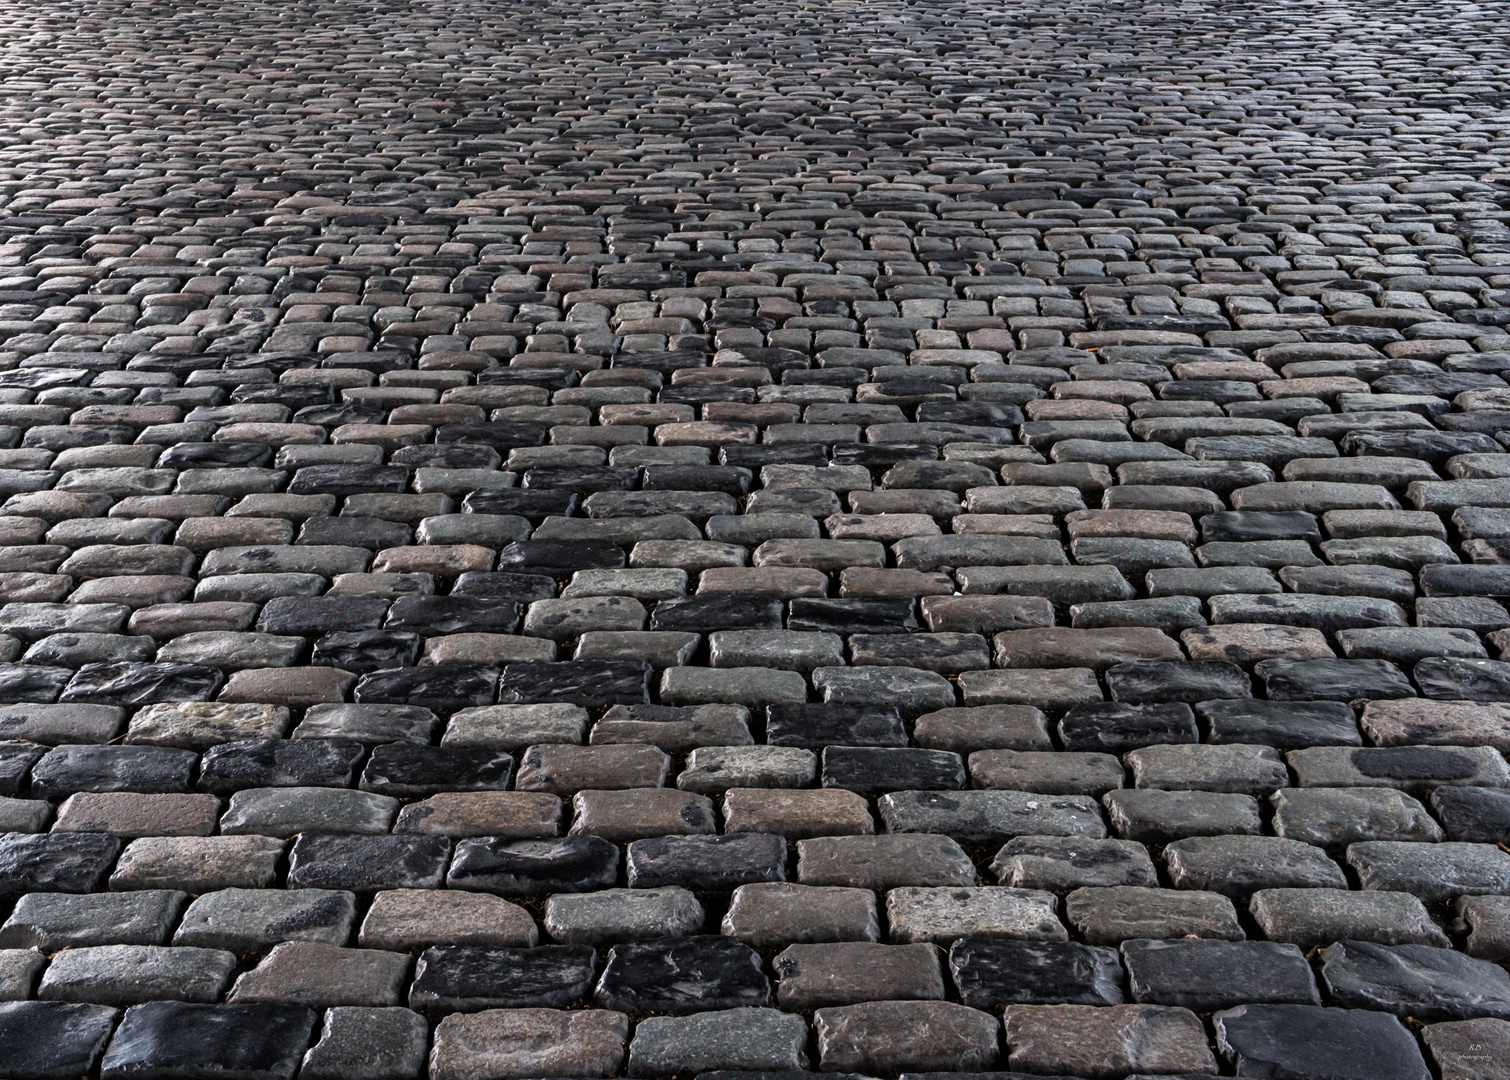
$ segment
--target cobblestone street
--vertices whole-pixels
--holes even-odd
[[[799,1080],[1251,1077],[1278,1080],[1510,1080],[1510,5],[1474,2],[815,0],[116,2],[0,4],[0,1080]]]

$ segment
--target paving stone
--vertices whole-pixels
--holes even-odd
[[[797,841],[797,877],[801,884],[863,888],[883,890],[906,887],[973,886],[976,877],[974,865],[959,844],[947,836],[917,835],[827,837]]]
[[[874,833],[875,827],[868,804],[863,797],[853,792],[839,789],[799,790],[742,789],[734,788],[725,793],[723,807],[724,829],[726,833],[756,832],[779,834],[789,842],[810,837]]]
[[[1158,887],[1157,873],[1143,846],[1131,841],[1099,839],[1087,837],[1021,836],[1008,841],[997,853],[991,865],[1001,884],[1019,888],[1065,891],[1079,887],[1127,885]]]
[[[964,765],[959,755],[944,751],[916,749],[831,746],[824,749],[822,757],[822,786],[841,788],[865,795],[875,795],[887,790],[954,790],[963,786],[965,779]]]
[[[573,800],[574,819],[571,833],[598,835],[616,842],[679,834],[705,834],[717,832],[712,802],[705,797],[670,789],[634,789],[626,791],[579,791]]]
[[[1255,673],[1264,681],[1266,693],[1271,701],[1326,700],[1349,701],[1362,698],[1368,699],[1414,697],[1414,690],[1400,670],[1386,661],[1368,660],[1264,660],[1255,666]]]
[[[1241,745],[1210,746],[1206,745],[1161,745],[1138,748],[1129,752],[1124,756],[1132,769],[1136,786],[1142,788],[1210,791],[1258,796],[1272,794],[1288,784],[1288,771],[1278,753],[1269,747]]]
[[[1339,1006],[1374,1009],[1431,1020],[1492,1016],[1503,1019],[1510,1006],[1510,979],[1499,966],[1451,951],[1419,945],[1383,945],[1364,942],[1338,942],[1321,952],[1321,976],[1333,1001]]]
[[[709,635],[709,656],[712,667],[774,667],[806,672],[818,667],[843,664],[843,644],[838,635],[769,630],[736,630],[732,631],[717,631]]]
[[[1163,661],[1183,659],[1177,644],[1158,630],[1144,627],[1068,630],[1060,628],[1001,632],[995,636],[996,662],[1001,667],[1088,667],[1100,671],[1125,663],[1140,661]]]
[[[1030,705],[1057,713],[1078,706],[1102,701],[1103,695],[1094,671],[1088,668],[1062,668],[1058,669],[1022,669],[1009,671],[965,672],[958,679],[966,707],[982,707],[994,705]]]
[[[1510,930],[1505,918],[1510,912],[1510,904],[1501,896],[1463,896],[1456,901],[1455,908],[1463,926],[1469,930],[1466,946],[1469,955],[1500,961],[1506,952],[1507,934]]]
[[[999,1057],[997,1023],[993,1015],[948,1002],[891,1002],[877,1002],[817,1010],[814,1017],[821,1067],[826,1071],[852,1071],[886,1075],[907,1071],[977,1071],[995,1064]]]
[[[1343,887],[1347,882],[1340,869],[1317,848],[1299,842],[1267,837],[1228,836],[1224,837],[1201,837],[1177,841],[1167,846],[1164,855],[1173,883],[1179,888],[1193,888],[1240,896],[1260,888],[1312,887]]]
[[[748,745],[753,741],[750,734],[750,713],[743,706],[713,704],[687,707],[651,706],[613,706],[592,728],[591,739],[592,743],[642,743],[656,746],[668,753],[685,753],[702,746],[727,745]]]
[[[944,946],[963,936],[1058,941],[1066,940],[1067,934],[1056,913],[1057,903],[1051,893],[1033,890],[959,887],[903,887],[890,890],[885,898],[891,940],[896,943],[929,942]]]
[[[1291,751],[1285,756],[1301,787],[1365,787],[1388,786],[1420,794],[1439,786],[1486,786],[1501,787],[1510,785],[1510,774],[1498,752],[1489,747],[1450,748],[1426,746],[1352,748],[1318,747]]]
[[[125,709],[116,706],[81,704],[12,704],[0,709],[0,731],[9,739],[25,740],[46,745],[75,742],[86,743],[102,743],[114,738],[125,719]]]
[[[1120,1005],[1122,1001],[1122,967],[1114,950],[1068,942],[1028,941],[1006,941],[966,937],[955,942],[949,949],[949,968],[963,1004],[988,1009],[998,1005],[1053,1003],[1057,1004]]]
[[[1065,898],[1066,919],[1092,944],[1116,945],[1128,939],[1192,937],[1242,941],[1245,936],[1232,901],[1216,893],[1175,891],[1143,886],[1078,887]]]
[[[346,787],[354,783],[364,749],[358,741],[339,739],[275,739],[227,740],[209,748],[201,762],[197,786],[216,795],[231,795],[242,789],[274,787]]]
[[[529,947],[537,944],[538,932],[533,919],[517,905],[487,894],[450,891],[398,889],[377,892],[362,922],[358,941],[364,948],[408,951],[417,947],[439,944]]]
[[[796,704],[806,700],[807,684],[801,673],[794,671],[775,672],[765,667],[746,667],[715,669],[672,667],[662,673],[659,694],[662,701],[674,705],[688,705],[708,703],[738,704],[756,708],[772,704]]]
[[[446,887],[491,892],[501,896],[524,896],[557,892],[588,892],[612,886],[618,877],[619,852],[616,846],[598,836],[578,836],[547,840],[514,840],[484,837],[459,841],[446,874]]]
[[[369,756],[361,777],[361,787],[365,790],[396,797],[412,797],[432,794],[442,789],[453,789],[457,791],[500,790],[507,787],[513,773],[514,763],[510,756],[500,751],[427,747],[403,743],[394,743],[375,747]]]
[[[587,710],[573,704],[530,704],[526,705],[501,705],[467,708],[453,713],[442,738],[442,746],[490,748],[512,751],[522,750],[531,745],[549,743],[580,743],[588,725]]]
[[[92,833],[38,835],[12,834],[0,837],[0,891],[13,894],[33,891],[75,893],[91,892],[101,886],[121,850],[120,841],[108,835]]]
[[[1345,656],[1351,659],[1381,659],[1408,668],[1424,658],[1440,656],[1480,657],[1486,655],[1476,634],[1471,630],[1419,626],[1415,627],[1381,627],[1339,631],[1338,640]]]
[[[1070,612],[1072,628],[1094,628],[1124,625],[1154,627],[1172,635],[1188,628],[1204,627],[1206,623],[1199,601],[1195,596],[1154,596],[1147,599],[1073,605]]]
[[[1183,630],[1179,638],[1193,661],[1225,660],[1245,666],[1269,659],[1294,659],[1299,660],[1330,657],[1334,654],[1325,634],[1313,627],[1284,625],[1272,610],[1231,611],[1216,609],[1212,613],[1233,616],[1212,620],[1224,624]]]
[[[1217,1064],[1206,1042],[1204,1028],[1194,1014],[1185,1009],[1154,1005],[1119,1005],[1101,1008],[1079,1005],[1009,1005],[1004,1018],[1009,1065],[1037,1072],[1053,1070],[1092,1076],[1112,1076],[1137,1071],[1214,1073]]]
[[[1508,612],[1504,612],[1504,605],[1486,597],[1449,596],[1445,597],[1421,597],[1417,599],[1416,612],[1418,624],[1424,627],[1461,627],[1479,633],[1490,633],[1503,627]]]
[[[1504,1051],[1510,1030],[1505,1021],[1490,1019],[1478,1019],[1431,1024],[1422,1030],[1422,1039],[1445,1080],[1465,1080],[1469,1077],[1480,1077],[1484,1080],[1497,1080],[1504,1075]]]
[[[627,881],[631,888],[695,887],[705,890],[724,891],[755,882],[783,880],[786,875],[787,845],[784,837],[763,833],[741,833],[721,836],[664,836],[634,841],[628,845],[626,856]]]
[[[1048,751],[1052,745],[1043,713],[1030,705],[978,705],[973,708],[946,708],[919,716],[911,734],[919,746],[963,753],[970,749],[1020,751]]]
[[[630,744],[582,747],[546,744],[529,747],[522,756],[516,787],[520,790],[542,791],[558,795],[571,795],[582,789],[608,790],[624,788],[657,788],[665,783],[670,767],[669,757],[654,747]]]
[[[847,747],[870,746],[907,746],[907,736],[899,713],[893,708],[841,705],[771,705],[766,708],[766,741],[772,745],[800,746],[817,750],[835,744]]]
[[[161,889],[128,893],[76,896],[59,893],[32,893],[22,896],[0,930],[0,945],[8,949],[36,948],[51,953],[62,949],[104,945],[165,945],[171,927],[177,920],[188,898],[183,893]]]
[[[187,792],[197,756],[189,751],[150,747],[104,746],[60,746],[52,749],[33,766],[31,787],[33,796],[51,800],[64,798],[77,792],[135,791],[145,793]]]
[[[899,668],[872,668],[867,669],[819,668],[812,672],[813,685],[822,693],[824,702],[849,705],[892,705],[905,713],[915,714],[954,706],[956,702],[953,688],[944,677],[934,672]]]
[[[260,836],[144,838],[131,841],[122,853],[108,883],[113,890],[170,888],[198,894],[228,888],[265,888],[272,884],[285,846],[282,840]]]
[[[1510,821],[1506,816],[1510,811],[1510,798],[1505,797],[1508,793],[1489,788],[1455,788],[1441,787],[1432,793],[1432,807],[1443,822],[1447,836],[1450,840],[1498,844],[1502,842]],[[1417,839],[1413,837],[1370,837],[1366,839]]]
[[[390,796],[326,787],[247,788],[234,793],[221,820],[221,830],[224,835],[253,834],[286,839],[304,832],[386,834],[398,808],[398,801]]]
[[[777,1000],[780,1007],[794,1011],[880,1000],[912,999],[943,1000],[945,993],[941,952],[932,944],[888,945],[859,942],[826,944],[797,944],[786,947],[772,963],[778,977]]]
[[[729,1071],[747,1076],[803,1070],[808,1062],[804,1049],[808,1038],[808,1026],[802,1018],[774,1010],[741,1007],[681,1017],[651,1017],[639,1022],[631,1045],[627,1069],[630,1076],[654,1076],[698,1070]]]
[[[450,711],[469,706],[480,706],[494,703],[497,680],[496,669],[468,663],[427,664],[419,667],[389,667],[362,675],[351,692],[357,703],[391,703]],[[341,693],[320,700],[339,700],[345,693]]]
[[[374,891],[387,888],[439,888],[452,847],[446,838],[434,836],[380,836],[301,833],[290,848],[288,879],[290,886],[358,891]]]
[[[1379,746],[1428,745],[1492,746],[1504,750],[1497,721],[1504,707],[1499,703],[1464,701],[1431,702],[1423,701],[1370,702],[1365,706],[1362,723],[1372,740]]]
[[[1275,793],[1273,827],[1278,836],[1328,848],[1341,848],[1357,841],[1376,840],[1435,842],[1445,838],[1442,829],[1417,800],[1392,788],[1292,788]],[[1438,789],[1444,791],[1476,791],[1484,789]]]
[[[759,955],[742,943],[720,936],[695,936],[683,938],[624,943],[611,949],[593,996],[600,1005],[626,1007],[637,1013],[646,1011],[681,1013],[766,1005],[771,986],[762,971]]]
[[[689,890],[673,886],[660,889],[626,889],[587,894],[553,896],[547,901],[544,920],[546,931],[553,940],[566,944],[607,944],[621,940],[686,936],[701,931],[706,917],[703,908]]]
[[[428,1032],[423,1018],[406,1009],[342,1006],[327,1010],[316,1042],[304,1056],[299,1075],[316,1080],[411,1080],[421,1074],[425,1064]]]
[[[1419,898],[1405,892],[1354,892],[1332,889],[1301,888],[1260,890],[1250,898],[1250,912],[1269,940],[1293,943],[1305,949],[1342,940],[1355,940],[1385,944],[1417,944],[1447,947],[1448,938],[1431,919]]]
[[[458,945],[427,948],[419,957],[408,999],[409,1008],[436,1016],[455,1011],[471,1012],[502,1008],[542,1008],[567,1006],[586,996],[595,974],[596,951],[587,946],[546,946],[524,949],[477,945]]]
[[[430,1059],[431,1080],[475,1080],[486,1075],[523,1079],[540,1075],[604,1075],[616,1071],[622,1063],[629,1036],[628,1017],[621,1013],[603,1010],[508,1009],[449,1015],[435,1029]]]
[[[429,742],[439,724],[436,715],[427,708],[418,706],[379,704],[340,704],[328,703],[314,705],[306,709],[304,717],[291,734],[293,738],[348,739],[368,745],[393,741]]]
[[[730,747],[700,747],[692,751],[676,781],[679,789],[712,795],[736,788],[799,788],[809,786],[817,779],[818,757],[811,751],[794,747],[734,746]]]
[[[1321,999],[1306,956],[1294,945],[1265,942],[1206,940],[1167,941],[1137,939],[1122,942],[1121,953],[1128,970],[1133,997],[1139,1002],[1187,1008],[1199,1012],[1209,1012],[1245,1004],[1288,1004],[1319,1005]]]
[[[781,882],[743,885],[733,891],[722,925],[723,933],[757,948],[766,949],[792,944],[837,941],[876,941],[880,935],[875,894],[867,889],[813,886]]]
[[[586,707],[622,704],[648,704],[648,685],[652,670],[648,664],[626,661],[583,661],[555,664],[532,661],[507,664],[503,671],[498,692],[499,703],[562,702]],[[467,702],[476,706],[488,702]]]
[[[1135,662],[1111,667],[1105,675],[1113,700],[1135,704],[1176,701],[1190,703],[1216,699],[1231,699],[1251,696],[1251,682],[1237,665],[1223,662],[1175,663],[1149,662]]]
[[[0,801],[0,821],[6,832],[40,832],[45,830],[52,816],[52,809],[49,804],[39,800],[13,799],[6,798]]]
[[[220,809],[219,801],[208,795],[182,794],[139,794],[127,792],[84,793],[71,794],[59,807],[52,830],[60,832],[104,832],[124,838],[145,836],[208,835],[214,830]]]
[[[1084,795],[1099,796],[1110,790],[1121,787],[1125,781],[1125,772],[1121,762],[1112,754],[1040,751],[984,750],[970,755],[969,766],[974,786],[979,788],[1030,791],[1051,795]]]
[[[1257,803],[1251,796],[1193,791],[1165,791],[1149,789],[1108,791],[1103,800],[1111,826],[1122,838],[1145,843],[1161,843],[1186,837],[1260,833],[1261,825]]]
[[[96,1066],[120,1014],[118,1010],[100,1005],[31,1001],[7,1001],[0,1005],[0,1043],[6,1051],[6,1073],[13,1077],[32,1076],[50,1078],[70,1077],[85,1074]]]
[[[46,965],[47,959],[39,949],[0,949],[0,1001],[23,1001],[31,998],[38,975]]]
[[[1020,834],[1102,837],[1106,833],[1097,804],[1087,796],[1036,797],[1022,793],[1001,791],[942,793],[904,790],[878,799],[878,811],[889,833],[930,833],[950,835],[971,843],[995,843]]]
[[[401,954],[369,949],[351,949],[321,942],[301,941],[278,943],[256,967],[239,976],[227,997],[229,1003],[288,1002],[323,1008],[339,1005],[388,1006],[396,1005],[409,972],[409,958]]]
[[[160,999],[173,999],[204,1003],[217,1001],[229,982],[237,960],[230,952],[198,948],[133,945],[110,945],[67,949],[52,960],[36,990],[40,999],[127,1006]]]
[[[1343,1009],[1323,1009],[1310,1005],[1247,1004],[1216,1014],[1215,1023],[1218,1050],[1244,1075],[1272,1074],[1305,1077],[1372,1077],[1423,1080],[1430,1075],[1414,1038],[1397,1019],[1382,1013]]]
[[[244,955],[286,941],[309,941],[338,946],[346,942],[356,918],[355,897],[349,892],[315,889],[301,889],[281,892],[234,888],[211,891],[193,899],[173,935],[173,944],[225,950]]]
[[[1153,744],[1195,742],[1198,737],[1194,715],[1189,706],[1182,703],[1140,705],[1098,701],[1074,706],[1060,721],[1058,727],[1061,743],[1072,752],[1104,752],[1117,753]]]
[[[454,839],[483,835],[519,838],[550,837],[558,834],[563,811],[561,800],[555,796],[539,793],[483,791],[443,793],[403,806],[392,830],[398,833],[425,833],[450,837]]]
[[[1364,889],[1407,892],[1432,901],[1444,901],[1466,893],[1503,894],[1510,890],[1510,857],[1493,845],[1456,842],[1425,844],[1391,841],[1362,841],[1349,846],[1347,858]]]

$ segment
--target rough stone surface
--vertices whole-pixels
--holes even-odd
[[[430,1077],[451,1080],[473,1080],[486,1076],[518,1078],[545,1076],[589,1076],[610,1074],[622,1064],[629,1030],[628,1017],[621,1013],[599,1010],[512,1009],[450,1014],[435,1028],[430,1057]]]
[[[940,951],[930,944],[890,945],[868,943],[795,944],[782,951],[772,963],[779,979],[776,998],[781,1007],[796,1010],[853,1004],[871,1000],[910,999],[943,999],[945,990]]]
[[[1505,1052],[1510,1051],[1510,1022],[1490,1018],[1433,1024],[1422,1030],[1422,1039],[1445,1080],[1499,1080],[1510,1073]]]
[[[282,892],[231,888],[199,895],[189,906],[172,937],[175,944],[224,949],[243,955],[286,941],[314,941],[336,946],[345,945],[355,920],[355,896],[349,892],[317,889],[301,889]]]
[[[1237,1067],[1239,1075],[1331,1076],[1349,1080],[1373,1077],[1403,1080],[1427,1080],[1430,1074],[1415,1040],[1397,1018],[1384,1013],[1294,1005],[1243,1005],[1217,1014],[1214,1020],[1219,1051]]]
[[[399,1005],[400,991],[411,969],[408,957],[402,954],[372,949],[347,949],[319,942],[284,942],[276,945],[256,967],[238,977],[226,1000],[239,1003],[270,1002],[292,1002],[318,1009],[341,1005],[382,1006]]]
[[[423,1017],[406,1009],[344,1006],[330,1009],[325,1013],[318,1040],[304,1056],[299,1075],[315,1080],[409,1080],[421,1074],[425,1062],[428,1034]]]
[[[1476,1052],[1430,1030],[1499,1016],[1491,971],[1510,951],[1510,58],[1504,5],[1232,3],[991,5],[980,1],[537,4],[36,3],[0,11],[8,90],[0,114],[0,1000],[61,996],[135,1009],[107,1054],[111,1016],[51,1000],[0,1067],[31,1076],[510,1078],[981,1069],[1079,1075],[1198,1075],[1213,1064],[1113,1010],[1305,1008],[1351,1056],[1306,1046],[1307,1021],[1220,1064],[1237,1075],[1411,1075],[1421,1054],[1380,1058],[1335,1007],[1390,1017],[1446,1080]],[[951,1016],[958,1001],[982,1009],[1083,1010],[1084,1038],[1021,1052],[997,1033],[944,1048],[916,1024],[876,1021],[847,1050],[810,1027],[813,1009]],[[1307,997],[1294,948],[1327,984]],[[582,1012],[610,1000],[633,1020]]]
[[[1316,983],[1304,954],[1294,945],[1265,942],[1231,942],[1216,940],[1188,940],[1166,941],[1141,939],[1122,942],[1121,952],[1129,973],[1133,997],[1140,1002],[1185,1007],[1202,1013],[1246,1003],[1321,1004]]]
[[[1121,1005],[1105,1008],[1077,1005],[1010,1005],[1005,1012],[1005,1030],[1009,1065],[1022,1071],[1067,1073],[1095,1077],[1124,1075],[1130,1073],[1214,1073],[1217,1067],[1198,1017],[1186,1009],[1152,1005]]]
[[[6,1052],[5,1070],[11,1077],[34,1076],[59,1079],[84,1074],[96,1066],[120,1014],[118,1010],[100,1005],[67,1004],[56,1002],[8,1001],[0,1005],[0,1044]]]
[[[1386,944],[1418,944],[1446,946],[1449,938],[1433,920],[1419,898],[1403,892],[1348,892],[1332,889],[1303,888],[1260,890],[1250,898],[1250,911],[1268,939],[1296,944],[1305,949],[1341,940],[1358,940]]]
[[[168,1001],[153,1001],[127,1010],[113,1036],[101,1064],[101,1076],[123,1077],[135,1074],[182,1076],[237,1075],[292,1078],[311,1039],[317,1015],[303,1006],[283,1004],[230,1005],[199,1005]]]
[[[998,1060],[998,1023],[991,1014],[952,1003],[936,1002],[878,1002],[819,1010],[813,1015],[822,1069],[829,1072],[859,1072],[870,1075],[885,1075],[913,1071],[981,1071]]]
[[[804,1069],[807,1063],[805,1048],[809,1030],[802,1017],[767,1009],[739,1008],[682,1017],[652,1017],[638,1023],[629,1051],[628,1072],[631,1076],[657,1076],[677,1073],[725,1070],[740,1072],[780,1072]]]
[[[1389,946],[1362,942],[1338,942],[1321,953],[1321,977],[1333,1002],[1339,1006],[1380,1010],[1425,1020],[1460,1019],[1484,1016],[1505,1019],[1510,1016],[1510,978],[1499,966],[1445,949],[1416,945]]]
[[[237,962],[235,955],[225,951],[196,948],[128,945],[108,945],[65,950],[52,960],[37,987],[39,999],[128,1006],[156,1000],[177,1000],[204,1003],[217,1002],[226,987]]]
[[[836,941],[876,941],[880,935],[876,895],[868,889],[813,886],[790,883],[755,883],[741,886],[732,893],[728,910],[722,921],[722,932],[757,948],[779,948],[788,944]]]

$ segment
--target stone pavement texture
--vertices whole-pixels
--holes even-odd
[[[944,1080],[961,1073],[1099,1078],[1223,1075],[1319,1080],[1505,1080],[1510,1057],[1510,13],[1500,4],[879,0],[171,3],[37,2],[0,11],[0,1078],[471,1080],[613,1077],[794,1080],[802,1072]]]

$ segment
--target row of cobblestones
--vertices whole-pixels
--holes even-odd
[[[1510,1037],[1510,12],[1478,3],[936,2],[568,3],[43,3],[0,12],[0,1078],[359,1080],[950,1078],[1274,1076],[1296,1080],[1507,1080]]]

